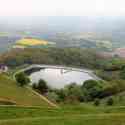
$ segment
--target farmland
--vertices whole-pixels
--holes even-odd
[[[48,41],[36,39],[30,38],[26,38],[19,40],[15,43],[19,45],[29,46],[42,45],[48,45]]]
[[[34,48],[43,48],[46,47],[44,48],[49,47],[55,46],[55,43],[54,42],[50,42],[45,40],[33,38],[22,38],[24,39],[17,40],[15,44],[14,46],[13,44],[13,48],[31,48],[29,47]]]

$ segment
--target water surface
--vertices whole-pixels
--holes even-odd
[[[43,69],[37,72],[32,73],[30,76],[32,83],[39,83],[37,82],[41,79],[45,80],[50,87],[57,88],[62,88],[66,85],[71,84],[69,83],[74,83],[74,82],[78,84],[83,84],[83,82],[89,79],[95,79],[89,74],[84,72],[71,70],[67,69],[68,70],[64,69],[63,70],[58,68],[59,69],[53,68],[46,68],[44,69]]]

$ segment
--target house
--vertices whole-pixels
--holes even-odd
[[[5,72],[9,71],[8,70],[8,67],[6,65],[2,64],[0,64],[0,73]]]
[[[125,58],[125,48],[117,48],[114,52],[113,54],[119,56],[117,57]]]

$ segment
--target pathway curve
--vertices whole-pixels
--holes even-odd
[[[26,88],[33,93],[38,96],[43,100],[49,104],[51,106],[57,108],[59,108],[59,106],[58,106],[54,103],[49,100],[44,96],[35,91],[31,88],[28,86]]]

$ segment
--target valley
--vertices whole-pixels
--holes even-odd
[[[0,95],[0,125],[66,125],[124,125],[125,121],[125,48],[124,17],[115,18],[117,17],[77,17],[39,17],[35,17],[24,17],[14,18],[14,20],[8,19],[5,21],[0,20]]]

